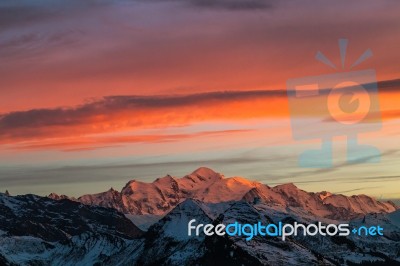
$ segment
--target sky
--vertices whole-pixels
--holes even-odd
[[[131,179],[150,181],[167,174],[180,177],[203,165],[229,176],[242,176],[271,185],[292,182],[306,191],[329,191],[348,195],[367,194],[382,199],[400,199],[399,145],[400,123],[400,65],[399,1],[340,1],[204,0],[117,0],[111,1],[51,0],[23,1],[1,1],[0,6],[0,174],[0,191],[8,189],[12,195],[30,193],[46,195],[52,192],[73,196],[104,191],[111,187],[119,189]],[[347,75],[351,71],[373,70],[379,93],[372,91],[374,107],[365,124],[355,128],[359,143],[371,145],[380,150],[381,156],[364,152],[359,162],[347,162],[346,157],[346,130],[338,130],[341,125],[326,116],[324,105],[327,92],[308,100],[290,101],[287,95],[289,80],[324,76],[324,82],[335,82],[333,74]],[[333,168],[305,168],[298,164],[302,152],[321,146],[321,137],[333,137]],[[338,40],[349,39],[343,67]],[[314,58],[319,50],[337,67],[335,69]],[[351,67],[368,48],[372,55],[356,66]],[[305,130],[306,138],[296,139],[298,128]]]

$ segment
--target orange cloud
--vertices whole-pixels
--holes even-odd
[[[116,134],[143,129],[163,128],[188,125],[201,122],[224,121],[238,121],[261,118],[289,118],[289,109],[285,90],[263,90],[259,91],[233,91],[165,96],[109,96],[95,101],[91,101],[78,106],[67,108],[41,109],[7,113],[0,116],[0,144],[10,144],[19,149],[51,149],[56,148],[64,150],[81,149],[114,145],[131,142],[147,142],[170,141],[195,135],[137,135],[126,137],[104,137],[104,134]],[[382,114],[384,119],[400,118],[400,111],[397,104],[400,94],[392,88],[397,83],[392,86],[383,86],[383,91],[380,96]],[[319,114],[313,103],[315,99],[304,105],[304,111],[312,117]]]
[[[147,128],[153,128],[185,125],[197,122],[223,120],[236,120],[265,117],[288,116],[284,91],[248,91],[246,92],[221,92],[176,96],[158,96],[150,97],[124,96],[106,97],[100,100],[91,102],[72,108],[40,109],[21,112],[14,112],[2,115],[0,119],[0,129],[1,143],[14,143],[24,141],[41,141],[45,139],[60,138],[81,138],[93,134],[108,133]]]

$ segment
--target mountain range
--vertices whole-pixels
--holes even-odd
[[[325,191],[317,193],[307,192],[298,188],[292,183],[272,187],[258,182],[248,180],[242,177],[234,177],[226,178],[221,174],[208,168],[202,167],[192,173],[181,178],[173,177],[169,175],[157,179],[151,183],[147,183],[134,180],[129,181],[120,192],[113,189],[100,193],[83,195],[77,199],[68,197],[64,195],[60,196],[53,193],[48,196],[54,199],[67,198],[85,204],[113,208],[125,214],[138,215],[163,215],[185,199],[194,199],[206,203],[220,203],[244,200],[248,202],[259,201],[280,206],[284,208],[300,208],[316,216],[337,219],[346,219],[353,218],[370,213],[387,213],[395,211],[398,207],[392,202],[380,202],[371,197],[364,195],[345,196],[333,194]]]
[[[149,183],[132,180],[127,183],[121,191],[111,189],[103,193],[85,195],[75,198],[53,193],[46,197],[32,195],[12,196],[0,193],[0,265],[193,265],[367,265],[371,263],[385,265],[400,265],[400,209],[391,202],[381,202],[365,195],[346,196],[325,192],[307,192],[298,188],[293,183],[272,187],[240,177],[226,177],[210,169],[203,167],[179,179],[168,175]],[[353,226],[368,225],[379,225],[385,228],[384,235],[372,237],[348,236],[305,236],[289,237],[286,242],[274,237],[263,237],[257,236],[250,241],[238,236],[206,236],[192,237],[187,235],[187,225],[191,218],[203,223],[227,223],[237,221],[255,224],[259,221],[266,223],[289,223],[300,222],[309,224],[318,222],[329,223],[346,222]]]

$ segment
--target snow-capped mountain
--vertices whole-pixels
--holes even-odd
[[[377,222],[385,228],[390,228],[390,232],[382,237],[367,238],[351,236],[345,237],[300,236],[290,237],[285,242],[275,237],[255,236],[249,243],[241,236],[206,236],[202,233],[197,237],[187,235],[187,224],[193,218],[199,223],[231,223],[236,221],[253,224],[259,221],[263,223],[278,222],[290,223],[302,220],[301,213],[288,209],[284,212],[267,210],[272,207],[260,202],[253,204],[243,200],[226,203],[227,208],[222,209],[218,204],[212,204],[190,199],[181,202],[160,220],[143,233],[122,214],[112,209],[84,205],[67,199],[57,200],[30,195],[13,197],[0,194],[0,265],[219,265],[343,265],[353,263],[379,262],[383,265],[396,265],[400,263],[400,241],[393,232],[400,232],[397,219],[399,211],[388,214],[369,214],[349,222],[354,225],[376,225]],[[311,223],[320,219],[307,217]],[[218,210],[222,210],[217,216],[214,207]]]
[[[157,223],[150,227],[146,234],[145,247],[143,252],[139,260],[140,264],[161,265],[164,263],[172,265],[186,265],[193,264],[204,256],[205,250],[202,248],[205,238],[204,234],[198,237],[193,237],[188,235],[187,227],[188,223],[191,219],[196,219],[198,222],[203,224],[212,223],[213,220],[201,204],[203,203],[193,200],[187,200],[178,205]]]
[[[12,197],[5,194],[0,194],[0,265],[92,265],[112,260],[116,255],[134,253],[141,248],[143,241],[142,237],[143,232],[121,213],[113,209],[85,205],[67,199],[57,200],[31,195],[18,196]]]
[[[77,200],[84,204],[114,208],[126,214],[141,215],[149,214],[154,215],[163,215],[185,199],[195,199],[207,203],[215,203],[237,201],[243,199],[249,202],[260,201],[285,207],[300,208],[306,210],[314,215],[335,219],[347,219],[370,213],[388,213],[396,210],[396,206],[390,202],[380,202],[366,195],[348,196],[332,194],[328,192],[310,193],[297,188],[294,184],[285,184],[272,187],[240,177],[225,178],[222,174],[217,173],[208,168],[202,167],[192,173],[181,178],[176,178],[169,175],[156,179],[152,184],[133,180],[128,182],[120,192],[113,189],[101,193],[81,196]],[[51,195],[55,199],[60,196]]]
[[[372,263],[384,265],[400,265],[400,211],[391,202],[380,202],[364,195],[348,197],[327,192],[309,193],[289,184],[272,187],[238,177],[227,178],[207,168],[201,168],[182,178],[167,176],[156,180],[152,183],[130,181],[120,192],[113,189],[94,195],[86,195],[76,199],[54,194],[44,197],[32,195],[14,196],[0,193],[0,265],[226,265],[368,265]],[[249,242],[242,236],[207,236],[201,232],[199,236],[189,236],[187,224],[192,219],[196,219],[197,223],[227,224],[237,221],[241,223],[289,223],[300,222],[304,224],[347,222],[353,227],[379,225],[385,228],[383,236],[368,237],[355,235],[343,236],[290,236],[284,242],[278,237],[256,236]],[[131,216],[142,217],[152,217],[152,225],[141,231],[132,221]]]

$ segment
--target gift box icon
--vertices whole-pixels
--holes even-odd
[[[338,136],[347,136],[347,161],[351,163],[368,161],[369,162],[377,162],[380,158],[380,152],[376,147],[358,144],[358,134],[379,130],[382,125],[379,104],[377,83],[375,69],[357,71],[341,72],[330,74],[291,79],[287,80],[287,90],[291,119],[292,134],[295,140],[305,140],[320,139],[322,144],[320,149],[303,151],[299,159],[299,165],[303,167],[314,167],[323,168],[332,166],[332,138]],[[344,67],[345,54],[348,41],[342,38],[339,42],[342,59],[342,66]],[[336,67],[320,52],[317,55],[317,59],[332,67]],[[357,65],[373,54],[368,49],[353,66]]]

